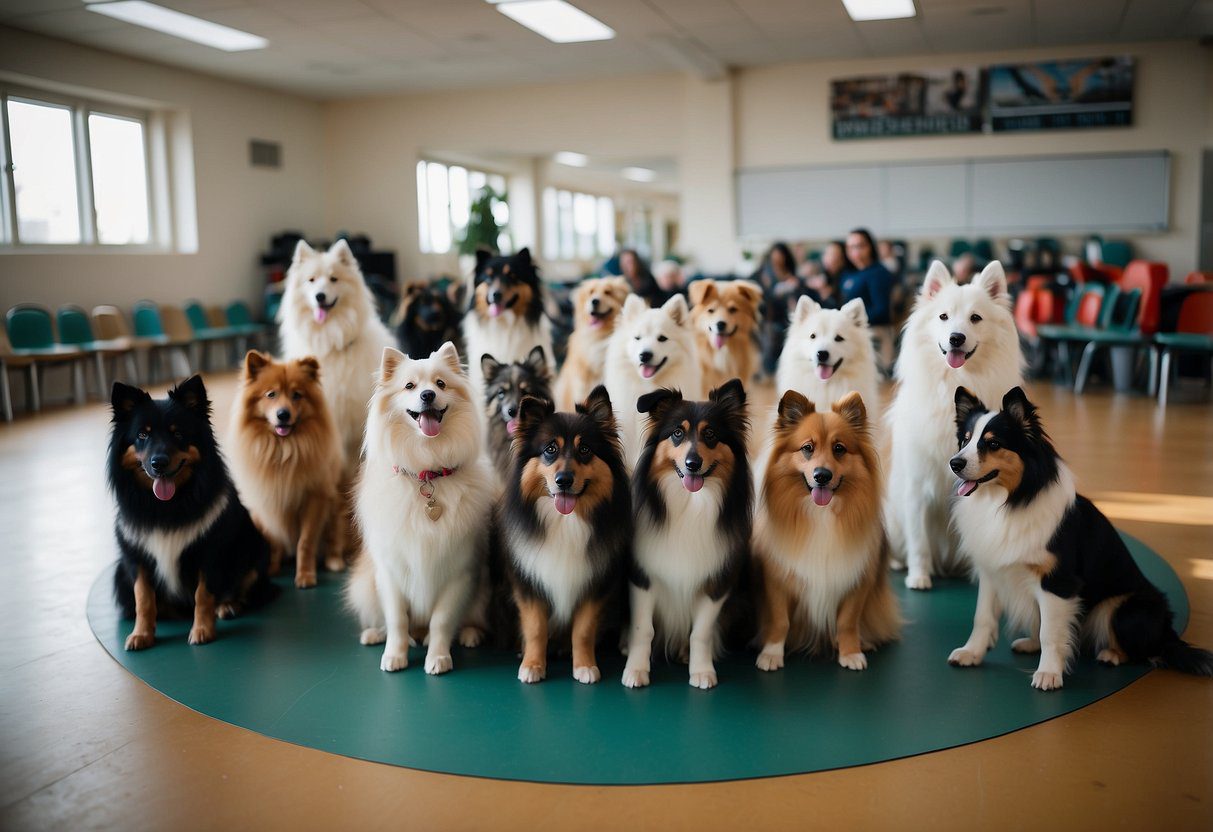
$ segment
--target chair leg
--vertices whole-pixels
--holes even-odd
[[[1158,375],[1159,351],[1157,346],[1149,346],[1148,363],[1149,361],[1148,390],[1148,395],[1153,398],[1157,393]]]
[[[75,404],[80,405],[86,403],[87,397],[84,363],[84,359],[78,359],[71,362],[71,367],[73,382]]]
[[[1165,348],[1162,353],[1160,374],[1159,381],[1159,403],[1161,407],[1165,408],[1167,404],[1168,390],[1170,378],[1171,351]]]
[[[27,410],[36,413],[40,412],[41,408],[41,400],[40,381],[37,364],[32,362],[27,368],[26,378],[27,392],[27,399],[26,404]]]
[[[100,400],[104,401],[106,397],[107,381],[107,377],[105,364],[106,358],[101,352],[95,353],[95,368],[97,383],[98,396]]]
[[[12,404],[11,392],[8,375],[8,366],[0,360],[0,398],[2,398],[2,404],[5,420],[7,422],[12,422],[14,418]]]
[[[1096,342],[1091,341],[1084,348],[1076,374],[1074,388],[1076,394],[1082,394],[1090,370],[1090,366],[1094,356],[1098,348]]]

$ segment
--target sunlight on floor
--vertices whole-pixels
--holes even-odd
[[[1113,520],[1125,520],[1182,525],[1213,526],[1213,497],[1132,492],[1098,492],[1091,495],[1098,508]]]
[[[1207,559],[1193,558],[1188,560],[1192,567],[1191,576],[1192,578],[1208,580],[1213,580],[1213,559]]]

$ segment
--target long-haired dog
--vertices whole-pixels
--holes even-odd
[[[701,366],[702,382],[705,389],[718,387],[736,377],[744,384],[751,384],[759,362],[759,349],[756,341],[763,295],[761,287],[748,280],[719,281],[705,279],[692,282],[687,288],[691,309],[691,319]]]
[[[1166,596],[1145,577],[1110,522],[1088,499],[1076,493],[1074,477],[1053,446],[1032,403],[1019,386],[1002,396],[1001,410],[993,411],[962,386],[955,391],[955,422],[959,451],[948,462],[960,499],[952,514],[963,554],[971,561],[978,580],[978,597],[972,633],[964,645],[951,652],[948,663],[958,666],[977,666],[997,640],[1001,614],[1024,636],[1011,643],[1014,652],[1040,652],[1040,661],[1030,683],[1039,690],[1059,689],[1081,638],[1092,647],[1101,663],[1146,662],[1204,676],[1213,675],[1213,653],[1186,644],[1175,631]]]
[[[865,651],[898,638],[902,622],[897,602],[888,580],[888,547],[881,519],[882,477],[865,407],[859,394],[851,392],[821,413],[798,391],[785,391],[779,403],[774,438],[763,480],[755,536],[755,554],[761,566],[762,598],[759,669],[770,671],[783,667],[785,652],[804,649],[814,653],[836,653],[840,666],[856,671],[867,668]]]
[[[524,247],[515,254],[508,256],[493,255],[482,250],[477,252],[470,306],[463,318],[462,327],[472,389],[478,397],[484,394],[484,381],[478,357],[488,354],[503,362],[523,361],[535,346],[542,347],[546,355],[553,356],[549,321],[543,311],[543,289],[539,275],[528,248]]]
[[[814,402],[834,402],[852,391],[858,392],[874,419],[880,408],[879,372],[863,299],[853,299],[837,310],[825,309],[808,296],[801,296],[792,315],[776,373],[776,388],[779,395],[793,388]]]
[[[115,382],[112,391],[112,424],[107,463],[108,484],[117,504],[115,532],[121,556],[114,578],[114,595],[125,618],[135,617],[134,629],[125,641],[125,650],[140,650],[154,645],[157,613],[193,614],[189,644],[206,644],[216,637],[216,617],[229,618],[246,605],[260,604],[274,597],[274,589],[267,579],[268,546],[239,499],[217,445],[210,420],[210,405],[202,379],[195,375],[170,390],[166,399],[154,399],[141,389]]]
[[[367,404],[373,388],[375,371],[384,348],[396,343],[377,315],[374,299],[345,240],[339,240],[324,252],[316,252],[302,239],[297,245],[289,271],[278,317],[283,356],[287,359],[315,357],[325,371],[325,392],[333,418],[341,434],[347,477],[351,478],[357,469],[367,412]]]
[[[611,337],[618,323],[623,306],[629,293],[629,285],[624,277],[605,277],[583,280],[572,293],[574,328],[568,342],[566,354],[555,388],[555,405],[562,410],[571,410],[575,403],[583,401],[594,387],[603,382],[607,348]]]
[[[675,295],[654,310],[639,296],[629,295],[621,313],[621,319],[609,344],[604,378],[616,411],[626,462],[632,467],[640,454],[643,442],[644,416],[636,410],[636,401],[644,394],[664,387],[679,390],[686,396],[697,399],[702,396],[702,374],[694,343],[686,300],[680,295]]]
[[[526,396],[552,401],[551,374],[542,347],[535,347],[524,360],[510,363],[500,363],[491,355],[482,355],[481,366],[485,384],[484,402],[488,451],[502,482],[507,482],[512,472],[512,456],[513,440],[518,426],[521,401]]]
[[[229,449],[233,477],[257,527],[270,543],[270,574],[277,574],[283,555],[294,551],[296,560],[295,585],[301,589],[317,585],[317,552],[323,545],[327,567],[335,572],[344,569],[343,551],[346,522],[339,512],[344,503],[339,494],[343,461],[341,437],[331,417],[321,384],[319,363],[311,357],[281,363],[253,349],[246,354],[240,393],[234,401]]]
[[[410,636],[429,640],[424,671],[437,675],[452,669],[451,643],[457,633],[463,646],[476,646],[483,636],[487,600],[488,524],[495,490],[494,477],[483,454],[483,428],[455,346],[448,342],[426,359],[411,359],[393,348],[385,348],[369,410],[363,468],[355,495],[356,513],[364,544],[346,590],[346,601],[362,622],[361,644],[385,643],[380,669],[391,672],[407,667]]]
[[[571,633],[573,677],[584,685],[597,682],[601,676],[595,657],[595,644],[604,609],[615,594],[627,564],[632,537],[631,501],[610,400],[605,388],[598,385],[573,413],[555,412],[552,403],[527,396],[522,400],[514,443],[516,450],[513,471],[499,510],[499,536],[523,640],[523,655],[518,680],[531,684],[546,678],[549,635]]]
[[[437,351],[447,340],[457,344],[460,339],[459,315],[456,304],[449,295],[429,282],[414,281],[405,285],[401,293],[399,303],[390,320],[395,329],[397,343],[405,354],[414,357],[425,357]]]
[[[892,445],[886,521],[895,557],[903,558],[908,569],[905,584],[912,589],[930,589],[932,574],[939,568],[953,572],[960,566],[948,524],[953,482],[939,462],[954,451],[952,391],[963,385],[985,400],[994,400],[1021,383],[1023,361],[1002,265],[993,260],[969,285],[957,285],[944,265],[935,260],[928,271],[903,334],[901,350],[896,366],[897,392],[885,418]]]
[[[745,392],[740,379],[732,379],[709,393],[707,402],[686,401],[678,391],[661,389],[641,396],[637,408],[650,416],[644,449],[633,474],[633,500],[637,519],[633,566],[630,577],[631,623],[628,640],[628,656],[622,683],[631,688],[649,685],[652,642],[658,635],[670,653],[688,656],[690,685],[704,690],[717,685],[714,661],[721,640],[718,623],[723,608],[748,563],[752,522],[753,492],[746,448],[748,428]]]

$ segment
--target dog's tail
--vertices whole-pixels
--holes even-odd
[[[1213,652],[1188,644],[1174,630],[1172,622],[1173,614],[1165,595],[1154,586],[1136,592],[1117,608],[1112,621],[1112,627],[1121,649],[1133,660],[1148,660],[1153,666],[1166,668],[1189,674],[1209,677],[1213,676]]]
[[[1209,677],[1213,677],[1213,652],[1191,645],[1184,641],[1176,634],[1172,633],[1174,639],[1163,645],[1160,655],[1152,661],[1157,666],[1164,667],[1188,674]]]
[[[370,556],[365,550],[358,554],[343,593],[346,607],[357,616],[363,629],[381,629],[384,625],[383,617],[377,592],[374,566]]]

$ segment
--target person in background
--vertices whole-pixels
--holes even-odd
[[[618,255],[619,274],[627,279],[631,292],[641,297],[652,307],[659,306],[664,300],[663,294],[647,264],[634,249],[623,249]]]
[[[843,275],[849,267],[843,242],[831,240],[824,248],[820,256],[821,273],[806,280],[806,284],[820,299],[822,307],[836,309],[841,305],[839,301],[839,288]]]
[[[686,294],[686,278],[682,266],[676,261],[667,259],[658,263],[654,270],[654,277],[662,297],[660,303],[663,303],[675,294]]]
[[[844,275],[840,284],[840,302],[844,304],[855,298],[862,298],[873,334],[878,339],[878,349],[882,369],[887,373],[891,372],[894,354],[891,300],[896,278],[877,258],[878,249],[872,234],[865,228],[856,228],[849,233],[846,242],[846,253],[853,270]]]
[[[902,270],[902,264],[892,244],[886,240],[882,240],[878,243],[879,261],[892,274],[896,277],[900,277]]]
[[[972,253],[966,252],[954,260],[952,266],[952,270],[955,281],[959,284],[964,285],[969,284],[977,272],[977,264],[976,259]]]
[[[808,289],[797,274],[796,261],[789,247],[784,242],[775,242],[768,251],[760,268],[750,277],[762,287],[764,294],[765,316],[763,354],[763,368],[769,375],[774,373],[783,344],[791,314],[801,294],[810,294],[817,300],[817,294]]]

